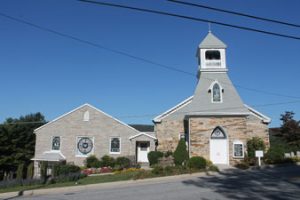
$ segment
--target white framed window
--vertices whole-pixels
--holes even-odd
[[[94,139],[93,137],[83,136],[78,136],[76,140],[76,156],[78,156],[87,157],[88,155],[93,154],[94,150]]]
[[[121,138],[119,137],[111,137],[110,140],[109,150],[110,154],[120,154],[121,152]]]
[[[239,141],[234,141],[233,144],[233,157],[236,158],[244,158],[244,146],[243,142]]]
[[[51,150],[54,151],[60,151],[61,141],[61,137],[59,136],[53,136],[52,139],[51,147],[52,145]]]

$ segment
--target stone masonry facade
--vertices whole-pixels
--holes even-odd
[[[269,138],[268,125],[261,122],[261,120],[255,117],[251,116],[204,116],[202,117],[189,117],[189,139],[190,143],[189,148],[190,156],[202,156],[209,160],[210,158],[210,138],[213,131],[218,126],[222,128],[227,136],[229,153],[229,164],[233,165],[241,161],[242,159],[233,157],[233,142],[238,141],[243,142],[245,148],[244,149],[245,153],[247,150],[247,146],[246,148],[247,141],[253,137],[258,137],[263,139],[268,149],[269,146]],[[159,123],[156,124],[155,129],[159,143],[157,148],[161,151],[173,151],[175,150],[181,135],[184,133],[184,120],[174,120],[166,119]]]

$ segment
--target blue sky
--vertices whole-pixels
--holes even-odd
[[[87,102],[127,123],[139,123],[150,124],[154,116],[163,112],[193,94],[196,84],[196,78],[185,74],[167,70],[153,65],[97,48],[16,22],[0,16],[0,59],[1,77],[0,82],[2,90],[0,101],[0,123],[9,117],[16,117],[30,113],[41,112],[50,120]],[[166,65],[196,74],[197,62],[195,55],[197,45],[204,38],[208,30],[208,24],[169,17],[93,5],[71,0],[0,0],[0,12],[92,42]],[[238,92],[245,103],[252,106],[300,100],[299,78],[300,70],[300,41],[212,25],[212,32],[227,44],[227,65],[229,69],[229,75],[234,84],[259,90],[299,97],[299,99],[264,94],[237,87]],[[219,21],[298,36],[300,36],[300,28],[293,28],[200,9],[174,4],[161,0],[126,1],[116,0],[111,2],[160,10]],[[212,6],[300,24],[299,1],[270,0],[260,1],[215,0],[197,1],[190,0],[190,2],[199,2]],[[296,103],[255,108],[273,119],[271,127],[280,125],[280,115],[285,111],[294,111],[298,120],[300,115],[300,102]]]

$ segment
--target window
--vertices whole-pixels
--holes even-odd
[[[84,113],[83,120],[84,121],[89,121],[89,111],[87,111]]]
[[[120,146],[120,138],[118,137],[114,137],[110,139],[110,153],[113,154],[119,154],[121,149]]]
[[[233,157],[238,158],[244,158],[244,147],[243,143],[239,141],[235,141],[233,144]]]
[[[52,150],[60,150],[60,137],[56,136],[52,138]]]
[[[208,50],[205,52],[205,56],[206,60],[220,60],[221,58],[220,52],[216,50]]]
[[[93,146],[93,139],[88,137],[78,137],[77,140],[77,155],[85,155],[83,156],[87,155],[92,152],[94,144]]]
[[[220,127],[216,127],[213,131],[211,135],[211,138],[214,139],[226,139],[226,136],[224,132]]]
[[[216,83],[213,85],[212,92],[212,101],[215,102],[221,102],[221,89],[218,83]]]

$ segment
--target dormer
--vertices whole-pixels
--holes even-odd
[[[197,50],[197,54],[199,66],[199,72],[208,71],[218,72],[223,71],[227,71],[226,62],[226,48],[227,46],[223,42],[210,32],[209,32],[202,42],[199,45]]]

